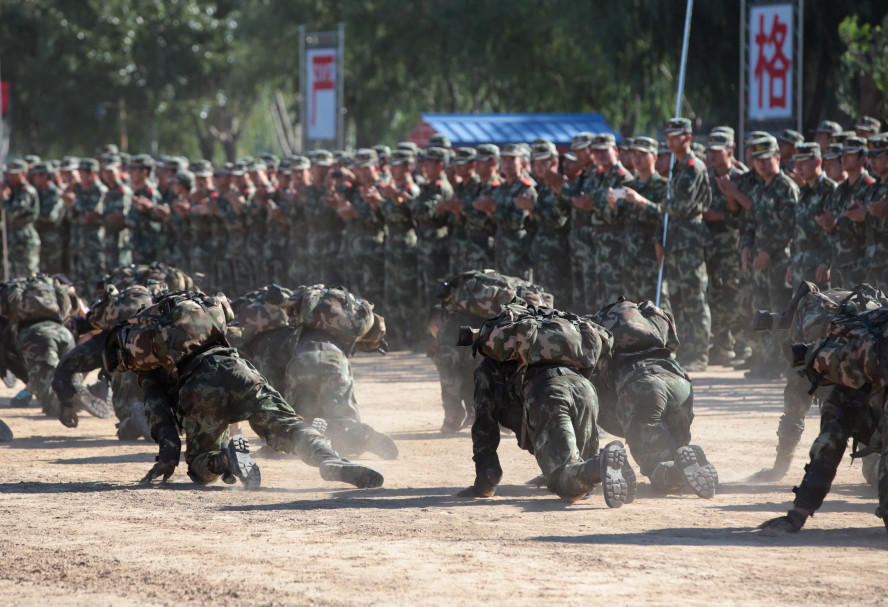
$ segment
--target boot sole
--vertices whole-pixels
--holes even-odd
[[[605,446],[600,455],[601,479],[605,502],[609,508],[619,508],[626,502],[631,493],[634,500],[635,486],[630,491],[630,481],[624,474],[624,468],[627,464],[627,452],[620,441],[614,441]]]
[[[700,447],[692,446],[683,446],[676,450],[676,463],[681,471],[689,487],[700,497],[709,499],[715,496],[718,484],[718,476],[714,467],[709,463]]]
[[[321,476],[324,480],[331,481],[337,481],[347,483],[359,488],[376,488],[382,486],[384,479],[382,474],[368,467],[348,462],[337,462],[335,463],[322,463],[319,468]]]
[[[246,489],[256,489],[260,487],[261,483],[261,474],[258,466],[249,454],[250,450],[248,440],[242,435],[236,435],[230,439],[226,449],[230,468],[229,472],[239,479],[244,485]]]

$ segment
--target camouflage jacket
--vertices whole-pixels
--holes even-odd
[[[829,241],[822,229],[815,221],[815,217],[824,212],[836,188],[835,182],[822,174],[811,184],[806,184],[800,188],[799,202],[796,208],[795,219],[795,230],[791,248],[793,267],[815,269],[821,265],[828,265],[831,257],[831,249]]]
[[[229,259],[241,257],[246,250],[246,225],[244,219],[244,208],[237,209],[228,197],[240,196],[244,194],[233,188],[219,197],[220,214],[219,218],[226,237],[225,257]],[[246,197],[244,204],[246,206]]]
[[[80,185],[75,186],[76,196],[71,210],[72,220],[72,246],[85,250],[93,250],[98,251],[104,249],[105,228],[100,219],[98,223],[88,225],[84,223],[84,217],[87,212],[96,212],[101,218],[104,214],[107,189],[98,179],[91,188],[87,189]]]
[[[505,182],[496,190],[493,197],[496,202],[496,208],[493,219],[496,225],[496,238],[509,237],[520,239],[526,237],[530,222],[529,212],[515,206],[514,199],[525,194],[536,202],[538,196],[535,187],[535,182],[527,176],[521,176],[511,183]]]
[[[221,252],[224,240],[221,231],[221,219],[216,215],[197,215],[192,212],[189,216],[189,239],[196,254],[199,252],[206,256],[216,255]],[[193,192],[191,196],[192,204],[200,204],[205,200],[209,200],[211,204],[219,205],[219,194],[214,190]],[[207,267],[201,270],[208,271]]]
[[[476,209],[472,206],[475,201],[482,197],[489,197],[494,198],[497,190],[502,184],[498,176],[493,176],[485,182],[479,181],[477,189],[467,188],[461,193],[461,199],[463,203],[463,224],[467,238],[473,241],[484,241],[494,236],[496,229],[496,223],[484,212]]]
[[[36,243],[40,243],[39,237],[34,225],[40,214],[40,202],[36,188],[25,182],[11,189],[10,196],[2,202],[6,213],[6,218],[9,227],[8,236],[11,246]]]
[[[127,224],[131,229],[132,249],[137,252],[149,254],[154,252],[158,249],[156,239],[163,229],[163,223],[153,216],[151,211],[145,212],[141,211],[133,204],[127,217]],[[143,186],[133,192],[133,198],[142,197],[149,199],[154,206],[160,203],[160,197],[157,191],[150,183],[146,182]]]
[[[311,233],[326,235],[332,233],[338,234],[343,228],[343,221],[336,211],[324,202],[325,190],[322,185],[309,185],[307,193],[305,207],[305,216],[307,224]]]
[[[171,259],[176,259],[178,263],[184,263],[190,260],[191,246],[190,214],[181,214],[172,207],[165,227],[168,235],[168,245],[170,250],[167,257]]]
[[[307,245],[306,243],[308,228],[306,215],[307,191],[300,195],[296,189],[290,189],[279,195],[276,205],[284,210],[288,232],[287,239],[288,249],[292,255],[302,255]]]
[[[256,196],[250,198],[248,203],[243,210],[243,215],[246,233],[247,255],[253,259],[258,260],[262,259],[265,253],[266,231],[266,225],[269,208],[267,202],[273,197],[273,191],[266,191],[263,195],[268,197],[266,204],[260,203]]]
[[[132,209],[132,191],[126,185],[118,184],[108,189],[104,201],[104,210],[102,214],[103,218],[109,215],[119,213],[126,219]],[[105,221],[105,248],[111,251],[124,250],[130,248],[130,231],[127,226]]]
[[[847,217],[842,216],[843,212],[856,203],[864,203],[870,188],[876,181],[866,172],[865,168],[853,183],[846,180],[836,188],[830,205],[836,217],[836,223],[833,235],[834,252],[833,261],[839,268],[856,266],[863,261],[866,248],[866,226],[864,222],[854,222]]]
[[[435,207],[440,200],[452,198],[453,194],[453,188],[443,173],[440,178],[433,182],[426,182],[421,185],[419,195],[408,202],[408,206],[417,227],[417,232],[420,242],[427,242],[446,239],[448,235],[448,221],[446,215],[439,213]]]
[[[386,227],[386,242],[393,241],[404,242],[411,246],[415,246],[416,240],[416,234],[413,220],[410,210],[410,201],[418,196],[420,189],[409,175],[403,184],[392,183],[392,185],[407,196],[407,200],[399,205],[386,196],[380,205],[379,209]]]
[[[584,170],[573,180],[564,185],[563,193],[570,199],[580,196],[585,189],[592,176],[594,169],[592,170]],[[585,228],[591,225],[591,211],[576,208],[572,203],[571,216],[571,229],[574,230]]]
[[[643,181],[637,178],[626,184],[650,202],[643,205],[628,203],[624,200],[617,200],[617,211],[619,222],[626,226],[625,231],[625,242],[624,257],[629,265],[647,265],[654,262],[654,242],[660,242],[662,234],[657,232],[661,215],[661,205],[665,199],[668,187],[668,180],[655,173],[647,180]]]
[[[741,247],[749,247],[756,253],[765,251],[770,255],[772,262],[789,259],[789,246],[793,236],[795,215],[799,193],[798,187],[788,176],[780,172],[768,183],[762,181],[754,191],[752,208],[750,210],[741,241]]]
[[[538,234],[564,235],[570,231],[571,202],[563,193],[559,193],[545,183],[541,183],[538,187],[536,204],[533,210],[533,218],[538,228]]]
[[[868,265],[878,267],[888,264],[888,219],[878,217],[868,213],[865,220],[867,249],[866,254]],[[888,200],[888,177],[881,179],[871,186],[866,201],[868,203]]]
[[[618,188],[628,185],[632,180],[632,175],[618,162],[607,171],[602,167],[598,167],[584,185],[584,193],[594,200],[594,206],[588,217],[588,225],[598,229],[606,229],[610,226],[619,227],[621,223],[621,219],[617,210],[611,210],[606,198],[609,188]]]
[[[729,255],[736,255],[739,250],[739,246],[744,214],[742,207],[736,212],[732,212],[729,208],[727,198],[718,188],[716,180],[720,177],[712,167],[708,172],[710,181],[711,199],[710,210],[724,213],[724,220],[705,222],[712,237],[710,249],[714,254]],[[735,182],[745,173],[735,166],[732,166],[727,173],[731,181]]]
[[[281,260],[285,260],[290,250],[289,240],[291,227],[289,223],[293,191],[277,188],[268,203],[268,209],[264,231],[265,235],[265,254],[266,258]]]
[[[52,232],[55,237],[59,236],[58,232],[66,217],[67,209],[61,197],[59,188],[50,182],[44,190],[37,190],[40,202],[40,211],[39,216],[35,223],[36,228],[40,234],[42,240],[45,234]]]
[[[347,238],[360,248],[367,246],[378,246],[384,244],[385,234],[385,228],[384,219],[379,209],[374,207],[368,202],[364,200],[360,192],[360,188],[356,186],[350,190],[348,198],[357,215],[351,218],[345,218],[346,233]],[[372,185],[380,192],[385,181],[379,180]]]
[[[669,186],[669,195],[663,206],[663,211],[669,215],[669,220],[666,250],[682,250],[690,248],[701,248],[709,244],[710,234],[702,220],[702,213],[710,207],[711,193],[708,174],[702,162],[690,152],[684,159],[675,161]]]

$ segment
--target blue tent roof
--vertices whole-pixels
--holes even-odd
[[[421,118],[439,133],[446,135],[455,146],[472,146],[482,143],[490,143],[501,144],[513,142],[530,142],[538,138],[549,139],[557,145],[569,145],[573,136],[582,131],[597,133],[613,133],[619,142],[621,135],[608,125],[600,113],[574,114],[523,114],[519,113],[499,114],[452,114],[424,113]]]

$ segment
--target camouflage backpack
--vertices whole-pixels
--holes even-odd
[[[856,389],[869,385],[873,388],[880,388],[888,385],[888,306],[858,314],[841,314],[834,317],[825,336],[810,346],[805,354],[806,373],[814,385],[838,384]]]
[[[237,347],[242,347],[263,332],[288,326],[290,322],[288,310],[290,306],[289,299],[293,294],[291,290],[275,284],[271,284],[260,289],[253,291],[234,300],[231,304],[235,319],[234,323],[236,330],[231,332],[232,343]]]
[[[78,311],[79,305],[74,287],[52,276],[39,274],[23,279],[19,279],[5,283],[0,291],[0,312],[12,322],[21,323],[43,321],[52,321],[63,323],[69,320],[74,313]]]
[[[170,292],[190,290],[195,288],[192,278],[177,268],[156,261],[149,264],[132,264],[118,267],[105,277],[104,285],[112,284],[120,290],[138,284],[146,285],[150,281],[162,282],[166,284]]]
[[[820,291],[814,284],[806,284],[807,293],[801,296],[794,311],[790,331],[790,338],[797,343],[810,343],[825,336],[830,329],[831,321],[837,314],[852,315],[878,308],[888,303],[888,297],[881,291],[868,284],[857,285],[852,290],[834,289]]]
[[[319,330],[328,333],[338,344],[350,347],[370,332],[376,321],[372,305],[366,299],[358,298],[342,287],[329,288],[322,284],[297,287],[289,299],[289,311],[292,321],[306,330]]]
[[[142,310],[152,305],[155,297],[159,297],[167,292],[166,284],[152,281],[147,285],[135,285],[119,290],[112,284],[106,286],[105,292],[90,308],[86,317],[91,326],[102,331],[110,330],[119,323],[128,319]]]
[[[531,305],[539,307],[553,307],[554,297],[540,287],[522,279],[501,274],[492,270],[477,271],[473,270],[458,275],[442,283],[439,294],[443,302],[445,311],[452,314],[468,314],[481,318],[489,318],[500,313],[505,305],[519,297]]]
[[[677,349],[679,342],[673,317],[650,301],[646,301],[639,304],[622,299],[605,307],[592,317],[595,321],[613,333],[614,353],[625,354],[636,353],[656,349],[666,349],[673,353]]]
[[[227,325],[234,317],[227,299],[223,296],[208,296],[198,290],[165,294],[152,305],[118,325],[109,335],[105,351],[105,368],[109,373],[118,374],[128,371],[142,372],[162,368],[173,371],[179,363],[188,357],[214,345],[227,345]]]
[[[579,369],[594,369],[601,358],[608,355],[613,345],[613,339],[609,331],[587,319],[548,308],[540,308],[514,303],[506,305],[500,314],[483,322],[472,348],[486,357],[501,362],[516,361],[519,369],[536,364],[556,364]]]

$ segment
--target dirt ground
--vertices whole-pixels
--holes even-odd
[[[423,356],[398,352],[387,357],[361,356],[355,362],[358,395],[366,421],[395,437],[402,452],[398,461],[364,460],[385,474],[384,488],[361,491],[321,480],[316,470],[292,459],[260,458],[264,487],[255,493],[221,484],[198,489],[186,477],[183,464],[166,488],[141,488],[135,483],[150,467],[156,452],[154,444],[117,442],[112,421],[86,417],[73,431],[31,409],[9,409],[8,398],[18,389],[0,389],[0,415],[16,433],[15,441],[0,447],[4,475],[0,482],[0,519],[5,539],[0,545],[0,589],[5,603],[28,605],[458,605],[489,604],[531,605],[639,604],[666,605],[885,604],[884,566],[888,535],[875,515],[875,492],[863,483],[859,464],[844,462],[825,506],[797,536],[763,538],[751,528],[786,511],[818,425],[814,409],[790,474],[778,484],[750,484],[743,479],[773,461],[782,385],[745,380],[740,373],[720,367],[695,377],[696,404],[693,440],[704,447],[723,480],[718,496],[707,501],[690,494],[657,498],[641,478],[637,502],[616,510],[607,509],[600,492],[569,506],[547,492],[523,484],[538,473],[533,458],[505,436],[500,449],[505,476],[495,499],[465,500],[453,496],[474,479],[469,431],[448,438],[438,434],[442,413],[435,369]]]

